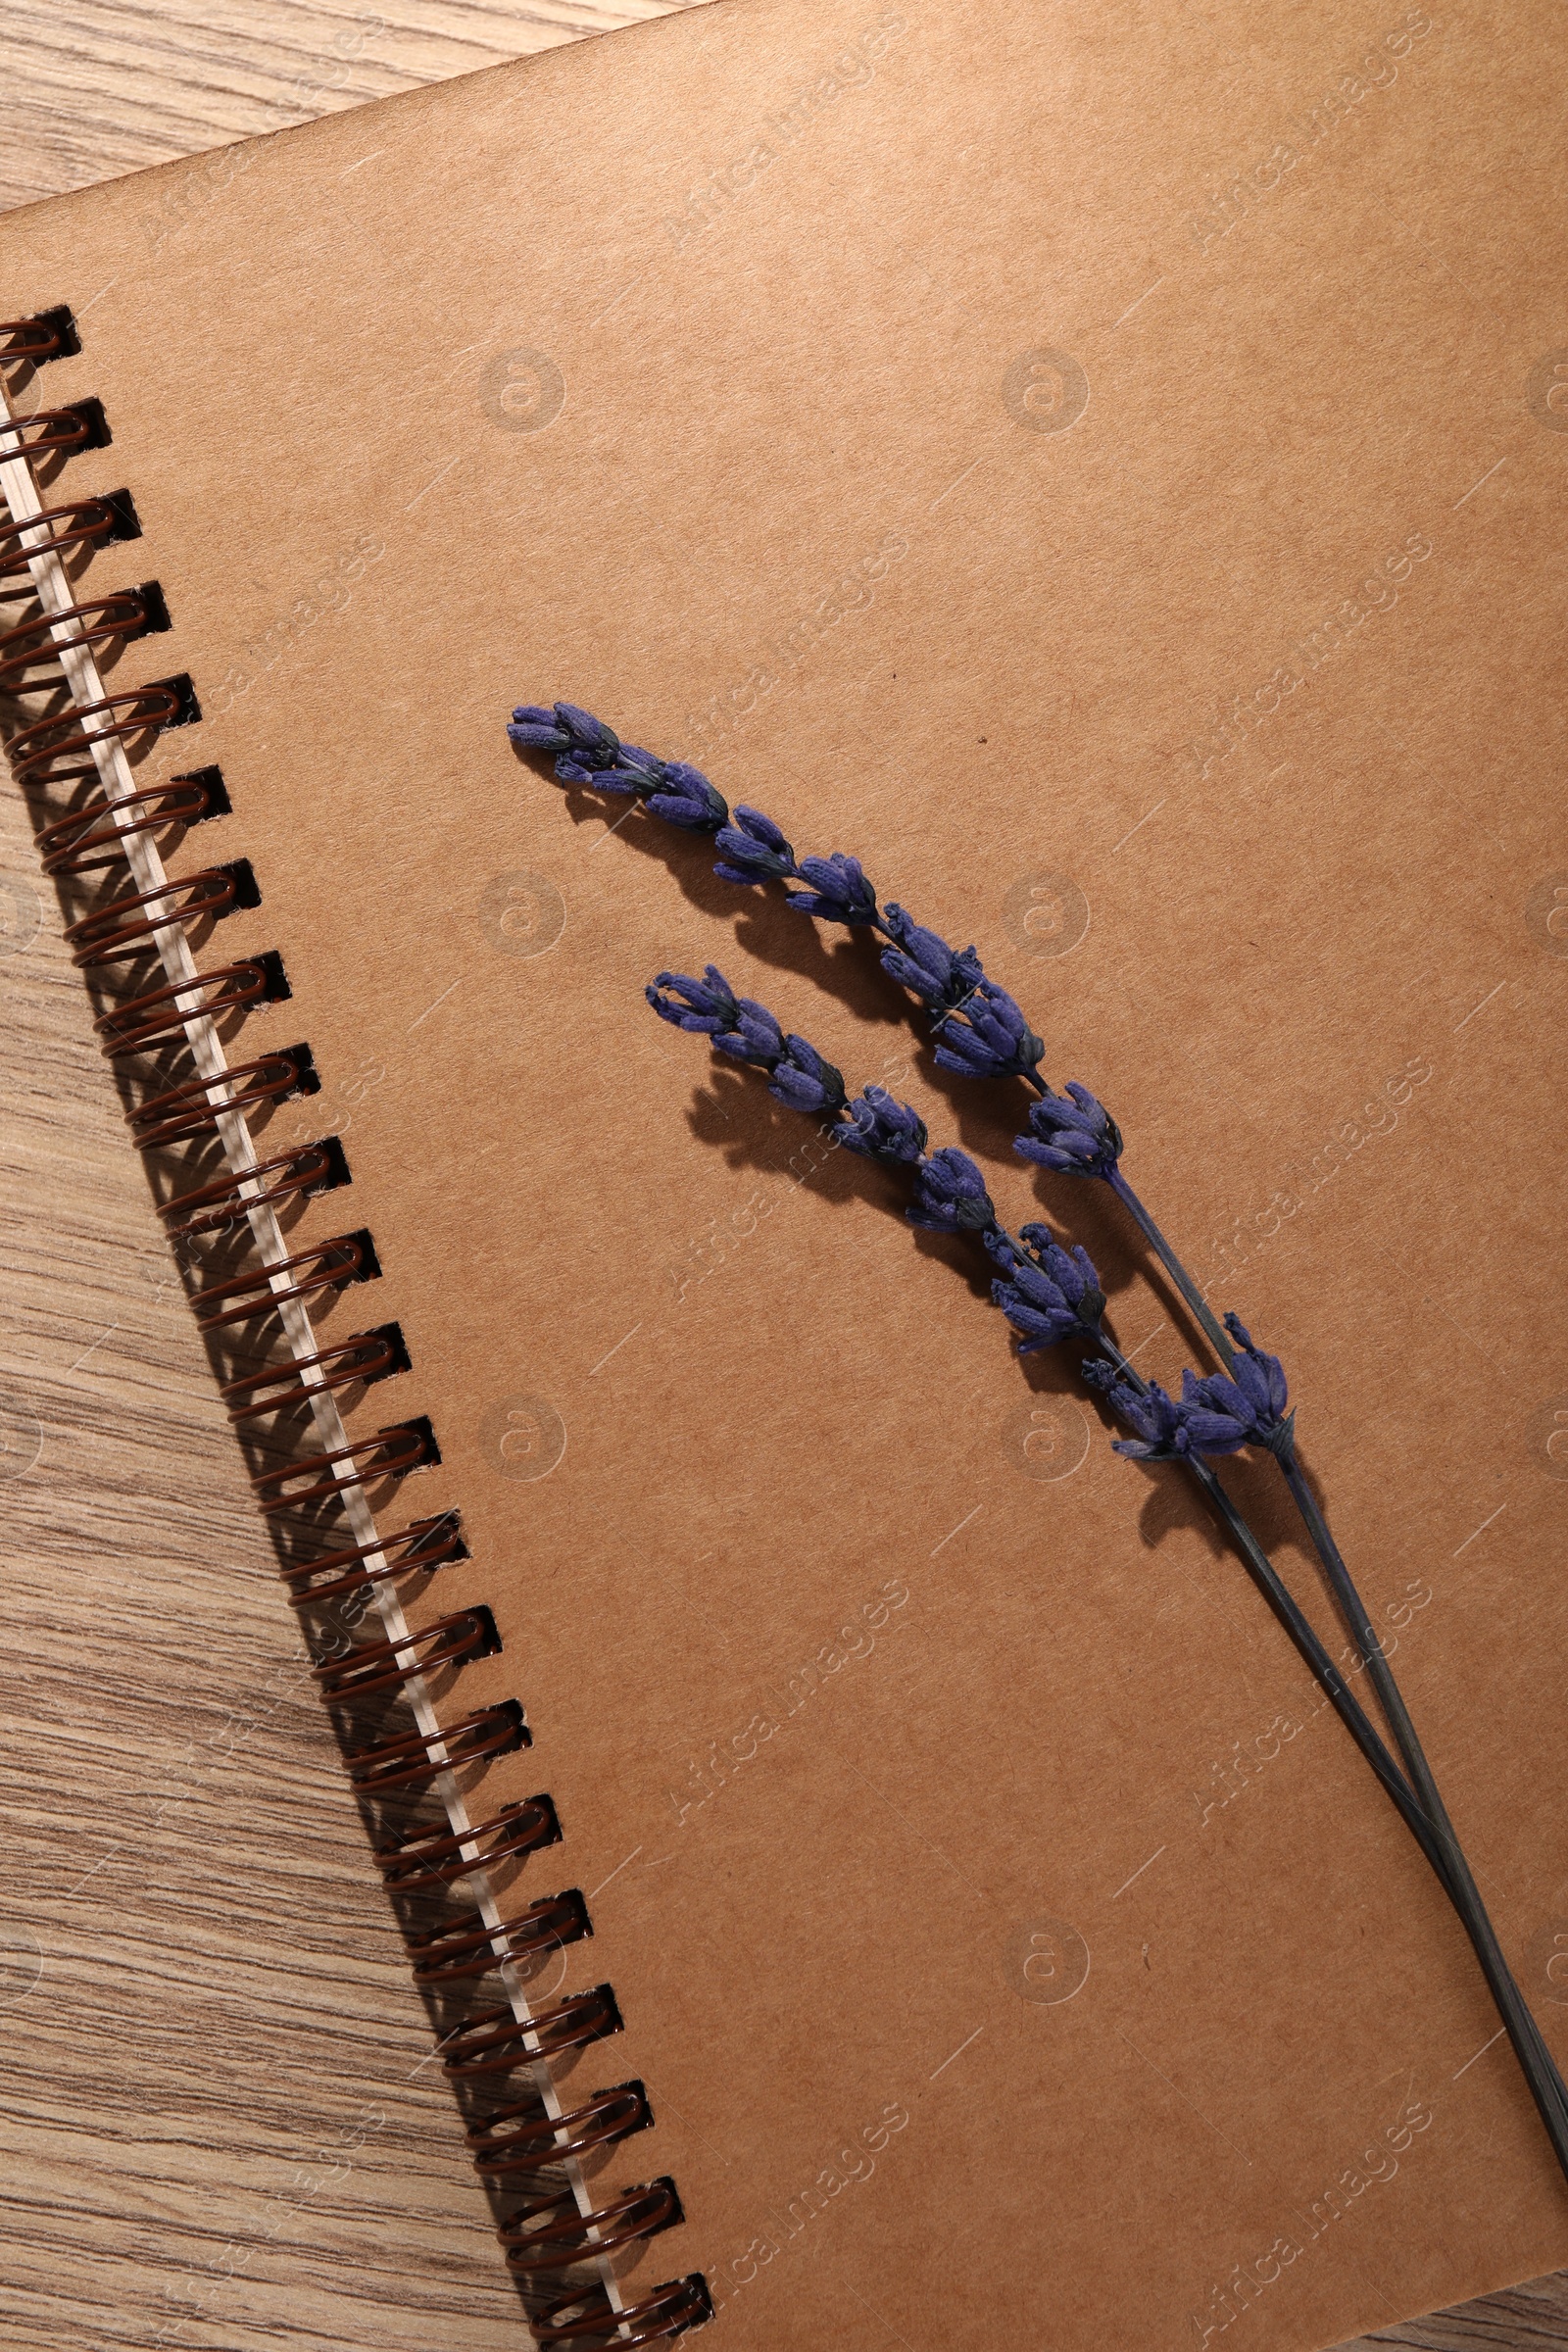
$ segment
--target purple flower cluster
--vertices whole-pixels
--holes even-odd
[[[1013,1147],[1021,1156],[1054,1171],[1094,1177],[1108,1177],[1120,1155],[1123,1141],[1114,1121],[1088,1089],[1069,1081],[1062,1097],[1048,1089],[1029,1110],[1030,1134],[1016,1138]]]
[[[733,810],[733,821],[718,831],[715,845],[723,855],[723,860],[714,866],[716,876],[743,886],[796,876],[793,848],[778,827],[762,812],[740,805]]]
[[[859,860],[842,853],[799,858],[780,827],[761,810],[739,805],[732,810],[701,771],[685,762],[666,762],[619,740],[612,728],[575,705],[519,706],[507,732],[518,748],[555,751],[557,780],[636,795],[652,813],[690,831],[713,832],[720,858],[713,870],[719,877],[744,887],[780,882],[798,885],[785,893],[790,906],[816,919],[872,930],[887,942],[880,960],[891,977],[919,1000],[932,1020],[937,1062],[956,1075],[988,1079],[1023,1076],[1033,1082],[1045,1047],[1010,995],[986,976],[975,947],[956,951],[894,903],[883,909]]]
[[[910,1106],[898,1103],[885,1090],[870,1084],[849,1104],[839,1138],[844,1149],[887,1164],[916,1164],[923,1158],[927,1137],[927,1127]]]
[[[621,743],[612,728],[577,707],[562,701],[551,707],[523,706],[515,710],[507,732],[518,748],[555,751],[557,780],[637,797],[656,815],[684,830],[716,833],[727,823],[728,806],[701,771],[687,762],[662,760],[639,747]]]
[[[996,1213],[979,1169],[973,1159],[956,1148],[944,1148],[917,1164],[914,1188],[915,1205],[905,1212],[914,1226],[936,1231],[985,1233],[997,1226]]]
[[[1287,1379],[1279,1359],[1258,1349],[1238,1318],[1230,1314],[1225,1321],[1239,1347],[1234,1379],[1218,1373],[1201,1378],[1184,1369],[1181,1398],[1174,1398],[1155,1382],[1140,1392],[1105,1362],[1085,1366],[1086,1376],[1104,1392],[1113,1410],[1135,1434],[1131,1440],[1115,1441],[1115,1450],[1130,1458],[1144,1460],[1227,1456],[1254,1444],[1288,1455],[1294,1416],[1288,1412]]]
[[[704,979],[664,971],[644,991],[650,1004],[664,1020],[689,1031],[708,1035],[715,1050],[767,1070],[770,1081],[769,1091],[792,1110],[837,1118],[847,1105],[842,1074],[801,1036],[784,1034],[771,1012],[753,999],[737,998],[716,966],[708,965]]]
[[[975,948],[955,952],[935,933],[917,924],[903,907],[891,902],[884,911],[882,929],[893,944],[882,953],[881,963],[890,976],[919,999],[939,1020],[964,1004],[985,976]]]
[[[1073,1338],[1097,1338],[1106,1303],[1094,1264],[1080,1245],[1067,1250],[1044,1225],[1036,1223],[1020,1228],[1021,1250],[1004,1232],[984,1236],[991,1256],[1004,1269],[1004,1278],[993,1281],[992,1296],[1019,1336],[1021,1355]]]

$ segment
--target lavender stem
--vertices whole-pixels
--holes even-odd
[[[1331,1531],[1302,1473],[1292,1446],[1286,1445],[1275,1457],[1320,1559],[1345,1622],[1365,1657],[1367,1668],[1417,1794],[1441,1847],[1457,1896],[1463,1896],[1472,1937],[1515,2048],[1525,2063],[1519,2031],[1523,2031],[1551,2086],[1560,2118],[1568,2126],[1568,2091],[1535,2019],[1518,1990],[1380,1639]],[[1505,2004],[1499,1984],[1512,1995],[1513,2015]],[[1541,2095],[1532,2075],[1531,2085],[1541,2106]]]
[[[1116,1165],[1110,1168],[1104,1180],[1125,1205],[1192,1311],[1226,1371],[1234,1371],[1235,1355],[1229,1337],[1204,1300],[1194,1280],[1141,1200]]]

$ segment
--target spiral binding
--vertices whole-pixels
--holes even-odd
[[[35,620],[8,628],[0,642],[12,649],[0,659],[0,692],[14,693],[25,690],[23,683],[28,671],[56,662],[62,651],[78,651],[115,640],[127,642],[143,635],[154,622],[153,590],[149,587],[115,592],[100,599],[71,605],[57,612],[40,614]],[[88,624],[62,638],[57,631],[67,620]],[[44,871],[60,870],[51,867],[46,857]]]
[[[592,1933],[583,1896],[574,1889],[536,1900],[499,1936],[473,1912],[426,1936],[409,1938],[416,1983],[447,1982],[490,1973],[505,1961],[533,1958],[580,1939]]]
[[[171,880],[159,845],[229,808],[216,767],[137,787],[131,751],[201,715],[192,683],[183,676],[107,692],[96,655],[171,625],[157,584],[83,596],[73,577],[104,543],[140,536],[128,492],[43,501],[35,477],[110,438],[95,401],[14,411],[12,370],[35,370],[81,348],[66,309],[0,323],[0,605],[33,608],[0,630],[0,694],[66,690],[67,701],[3,739],[18,783],[36,794],[90,792],[35,831],[44,871],[73,883],[125,866],[131,885],[72,921],[65,934],[78,967],[97,978],[152,960],[163,977],[109,1006],[94,1022],[105,1055],[152,1071],[126,1119],[142,1152],[221,1150],[225,1168],[169,1194],[159,1212],[177,1245],[225,1234],[255,1250],[256,1266],[192,1288],[190,1303],[204,1333],[257,1323],[284,1341],[286,1356],[221,1385],[230,1419],[241,1428],[307,1412],[318,1444],[251,1474],[260,1511],[307,1530],[323,1507],[341,1510],[354,1540],[282,1561],[291,1606],[374,1608],[383,1630],[316,1663],[315,1678],[330,1704],[390,1697],[410,1707],[416,1726],[345,1750],[351,1783],[367,1796],[432,1789],[446,1820],[416,1825],[374,1850],[385,1885],[399,1900],[466,1889],[462,1913],[407,1933],[416,1981],[446,1989],[500,1975],[508,1999],[468,2017],[442,2043],[444,2071],[458,2083],[523,2072],[534,2091],[468,2129],[470,2152],[484,2181],[524,2199],[498,2231],[511,2269],[523,2279],[561,2277],[565,2287],[531,2324],[542,2345],[634,2347],[668,2341],[712,2316],[706,2282],[695,2273],[626,2301],[613,2260],[683,2219],[673,2181],[648,2180],[593,2203],[579,2161],[650,2127],[653,2115],[641,2082],[623,2083],[564,2110],[550,2065],[622,2031],[608,1984],[532,2008],[518,1968],[592,1936],[587,1903],[576,1888],[539,1898],[503,1921],[490,1875],[561,1841],[556,1808],[543,1793],[471,1823],[455,1775],[531,1744],[522,1707],[513,1699],[441,1722],[427,1686],[502,1646],[489,1609],[464,1606],[411,1631],[397,1595],[398,1584],[468,1556],[456,1509],[381,1536],[368,1494],[441,1457],[431,1424],[416,1417],[350,1440],[335,1393],[406,1373],[410,1360],[395,1323],[320,1346],[307,1301],[382,1274],[369,1233],[361,1231],[290,1250],[277,1212],[350,1181],[341,1144],[330,1135],[262,1157],[248,1119],[319,1089],[307,1045],[229,1062],[222,1037],[258,1005],[288,998],[284,966],[271,952],[197,969],[190,936],[260,901],[247,863],[216,863]],[[182,1053],[195,1067],[188,1075],[156,1065]]]
[[[252,1168],[173,1196],[159,1206],[169,1240],[176,1243],[231,1228],[252,1213],[297,1198],[312,1198],[347,1179],[332,1138],[255,1162]],[[230,1097],[230,1108],[250,1107],[243,1090]],[[259,1084],[250,1097],[251,1101],[271,1099],[266,1086]],[[142,1150],[155,1149],[155,1139],[146,1136],[135,1139]],[[241,1074],[231,1069],[230,1079]]]
[[[673,2182],[666,2178],[621,2192],[605,2205],[584,2216],[568,2191],[523,2207],[499,2233],[511,2268],[531,2272],[562,2270],[581,2261],[586,2252],[608,2253],[672,2226],[682,2218]]]
[[[400,1890],[446,1886],[482,1868],[488,1870],[509,1859],[520,1858],[561,1839],[562,1832],[550,1797],[542,1795],[509,1804],[491,1820],[456,1833],[417,1828],[392,1843],[374,1850],[375,1859],[389,1886]]]
[[[200,1287],[189,1296],[200,1329],[210,1332],[270,1313],[284,1304],[321,1291],[368,1279],[377,1272],[368,1233],[332,1238],[255,1272]],[[277,1276],[309,1266],[313,1270],[289,1285],[277,1288]]]
[[[477,2169],[494,2180],[548,2170],[567,2156],[578,2158],[597,2149],[614,2144],[651,2126],[652,2117],[642,2083],[632,2082],[593,2094],[586,2103],[555,2120],[541,2119],[532,2103],[504,2107],[466,2134]]]

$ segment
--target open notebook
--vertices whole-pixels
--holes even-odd
[[[801,847],[859,854],[885,897],[982,953],[1048,1040],[1048,1072],[1102,1094],[1166,1230],[1291,1368],[1304,1452],[1389,1638],[1524,1989],[1557,2041],[1568,1853],[1562,1811],[1562,1160],[1546,1023],[1562,964],[1561,503],[1568,445],[1553,127],[1568,39],[1559,12],[1026,10],[988,0],[745,0],[383,104],[0,220],[11,411],[76,415],[5,435],[4,625],[29,719],[75,703],[96,712],[14,746],[148,1171],[199,1302],[287,1576],[335,1686],[346,1748],[502,2218],[532,2202],[518,2277],[545,2341],[647,2341],[704,2317],[736,2347],[1320,2346],[1568,2260],[1566,2193],[1463,1939],[1401,1826],[1218,1534],[1172,1472],[1135,1471],[1053,1356],[1017,1361],[963,1251],[910,1235],[897,1193],[648,1012],[644,982],[713,961],[845,1069],[891,1086],[980,1160],[1009,1223],[1048,1212],[1090,1246],[1139,1366],[1172,1386],[1194,1344],[1103,1200],[1014,1157],[1019,1103],[937,1073],[868,954],[711,876],[711,851],[512,753],[512,708],[564,696],[781,818]],[[1260,1470],[1234,1479],[1326,1631],[1334,1623]]]

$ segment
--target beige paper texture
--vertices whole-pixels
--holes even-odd
[[[278,949],[293,996],[239,1028],[230,1058],[309,1038],[323,1092],[278,1110],[260,1143],[340,1131],[354,1179],[294,1230],[371,1228],[384,1279],[322,1323],[328,1338],[396,1315],[413,1368],[354,1408],[354,1432],[427,1412],[444,1459],[398,1494],[384,1524],[460,1505],[473,1555],[409,1599],[415,1621],[488,1601],[505,1647],[440,1686],[445,1716],[518,1697],[534,1745],[489,1768],[471,1809],[549,1788],[565,1836],[517,1879],[515,1900],[577,1885],[595,1921],[563,1984],[612,1984],[627,2030],[578,2063],[570,2092],[639,2077],[659,2119],[600,2179],[676,2178],[686,2214],[625,2286],[702,2269],[735,2346],[1321,2345],[1568,2260],[1566,2196],[1465,1943],[1415,1850],[1237,1563],[1173,1472],[1131,1469],[1062,1361],[1014,1359],[972,1254],[910,1235],[898,1194],[646,1010],[644,981],[711,959],[861,1082],[885,1081],[980,1159],[1009,1224],[1046,1213],[1091,1248],[1139,1368],[1174,1386],[1192,1345],[1103,1196],[1032,1175],[1010,1151],[1023,1095],[942,1079],[867,952],[710,878],[711,851],[516,760],[503,731],[514,703],[567,697],[776,816],[801,850],[857,852],[884,895],[983,956],[1047,1038],[1049,1074],[1094,1085],[1126,1130],[1128,1170],[1190,1260],[1290,1366],[1304,1454],[1375,1610],[1525,1990],[1562,2050],[1551,1960],[1568,1903],[1559,1791],[1564,1656],[1561,1118],[1549,1018],[1563,979],[1561,212],[1552,145],[1565,37],[1555,12],[1209,9],[1177,24],[1119,12],[748,0],[245,145],[198,207],[179,165],[0,220],[0,308],[74,306],[83,350],[39,374],[40,396],[101,398],[114,442],[70,464],[60,494],[130,486],[144,536],[92,558],[91,590],[158,576],[173,630],[127,651],[115,681],[189,671],[205,717],[153,749],[143,778],[220,762],[234,813],[182,843],[173,870],[248,857],[263,896],[214,933],[206,961]],[[1262,1464],[1231,1481],[1328,1630],[1299,1540]]]

